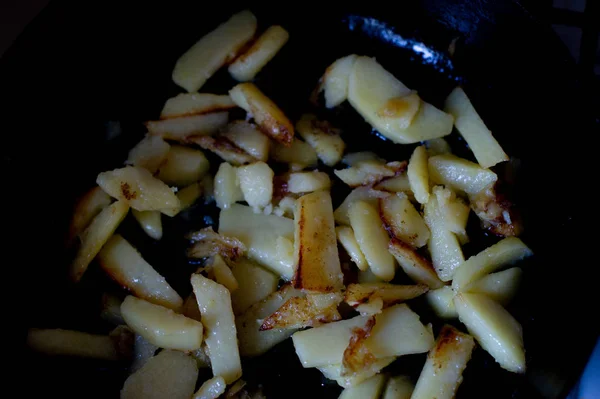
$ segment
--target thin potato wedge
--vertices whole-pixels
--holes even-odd
[[[164,139],[182,142],[186,143],[191,136],[203,136],[215,134],[221,128],[227,124],[229,116],[228,112],[218,112],[214,113],[186,116],[156,121],[149,121],[145,124],[150,135],[158,136]]]
[[[228,208],[237,201],[242,201],[244,198],[243,194],[241,190],[237,176],[236,168],[224,161],[219,167],[214,179],[214,194],[217,207],[223,210]]]
[[[236,104],[250,114],[263,132],[275,141],[285,145],[290,145],[294,137],[294,126],[279,108],[252,83],[241,83],[230,90],[229,95]]]
[[[231,269],[233,275],[238,282],[239,287],[236,291],[231,293],[231,297],[234,314],[239,315],[245,312],[251,306],[263,300],[277,290],[278,280],[277,276],[245,258],[241,258],[234,262]]]
[[[220,133],[220,136],[225,138],[254,158],[259,161],[266,162],[269,155],[270,141],[268,137],[259,131],[256,125],[243,121],[233,121],[226,126]]]
[[[237,339],[237,334],[229,291],[221,285],[198,274],[194,274],[191,278],[192,287],[198,303],[202,319],[202,323],[206,328],[208,334],[206,338],[206,344],[211,363],[213,375],[218,375],[223,377],[226,383],[231,383],[241,377],[242,371]]]
[[[196,363],[193,358],[179,351],[164,350],[147,361],[143,367],[134,373],[126,380],[120,395],[121,399],[160,399],[164,398],[179,399],[189,399],[192,395],[194,391],[197,378],[198,370]]]
[[[500,272],[490,274],[484,277],[479,280],[467,285],[463,290],[465,292],[477,293],[482,294],[490,298],[503,305],[508,304],[515,296],[520,284],[522,273],[522,269],[514,267]]]
[[[406,162],[392,162],[385,164],[380,163],[377,161],[363,161],[354,166],[346,169],[336,170],[334,172],[336,176],[350,187],[367,186],[372,186],[387,178],[395,176],[402,173],[406,170]]]
[[[326,191],[319,191],[303,196],[296,201],[296,208],[294,213],[295,231],[295,242],[296,270],[294,280],[294,286],[305,290],[321,292],[339,291],[343,286],[343,277],[337,249],[332,203],[330,193]]]
[[[345,154],[342,159],[342,163],[347,165],[351,167],[359,164],[363,162],[376,162],[385,165],[386,161],[378,156],[374,152],[368,151],[362,151],[358,152],[349,153]]]
[[[393,279],[395,272],[395,262],[393,256],[387,251],[389,238],[387,233],[384,228],[376,208],[364,201],[358,201],[351,204],[348,212],[351,226],[355,234],[356,239],[369,265],[370,270],[377,276],[385,281],[389,281]]]
[[[140,226],[148,236],[156,240],[160,240],[162,237],[162,230],[161,213],[158,211],[138,211],[134,209],[132,213],[134,217]]]
[[[337,293],[329,293],[327,294],[312,294],[302,297],[296,297],[288,299],[280,308],[264,320],[260,328],[261,332],[273,329],[297,329],[307,327],[314,327],[323,324],[336,321],[341,320],[341,316],[336,308],[342,300],[341,294]]]
[[[203,190],[202,186],[199,182],[195,182],[181,189],[179,189],[176,195],[180,202],[180,212],[190,207],[202,196]]]
[[[348,213],[350,207],[354,202],[361,201],[365,201],[374,207],[378,207],[378,199],[385,198],[391,194],[385,192],[374,190],[368,187],[358,187],[351,192],[344,200],[340,206],[334,211],[334,220],[339,224],[349,226],[350,224],[350,219]]]
[[[525,258],[532,256],[533,252],[517,237],[508,237],[503,239],[499,242],[487,248],[478,254],[471,257],[460,266],[456,272],[452,284],[452,288],[457,292],[461,291],[469,284],[478,280],[488,274],[496,271],[506,265],[513,264]]]
[[[427,286],[422,284],[418,285],[397,285],[385,283],[371,283],[369,284],[349,284],[345,292],[344,301],[349,305],[355,308],[360,305],[374,300],[378,298],[382,300],[385,307],[417,297],[424,294],[429,290]]]
[[[146,169],[151,173],[154,174],[164,162],[167,158],[171,146],[161,138],[163,137],[148,134],[135,146],[129,151],[128,157],[125,163],[129,165],[137,166]]]
[[[414,200],[414,194],[412,191],[408,177],[407,173],[402,173],[395,176],[388,178],[384,179],[375,185],[374,184],[374,189],[386,192],[390,192],[394,193],[403,192],[407,194],[411,200]]]
[[[175,209],[179,209],[180,205],[179,201],[174,192],[164,183],[153,176],[147,170],[137,167],[127,166],[123,168],[105,172],[99,174],[96,181],[101,188],[111,196],[128,204],[134,209],[141,211],[148,211],[152,210],[167,211]]]
[[[119,234],[116,234],[111,237],[98,254],[98,259],[101,266],[107,274],[122,286],[128,289],[137,296],[152,303],[176,310],[182,307],[183,301],[179,295],[167,282],[141,255],[134,247]]]
[[[329,175],[324,172],[314,171],[309,172],[294,172],[289,175],[287,183],[287,191],[290,193],[308,193],[321,190],[328,190],[331,186]]]
[[[213,112],[224,111],[236,107],[235,103],[231,99],[228,95],[219,95],[207,93],[181,93],[176,96],[168,99],[163,107],[160,115],[160,119],[167,119],[194,115],[205,114]]]
[[[441,184],[449,187],[456,191],[464,192],[470,195],[474,195],[479,193],[494,184],[497,180],[497,175],[489,169],[483,169],[477,164],[450,154],[443,154],[435,156],[429,158],[429,175],[432,182],[436,184]]]
[[[253,162],[256,160],[255,158],[239,147],[225,136],[218,136],[214,137],[210,136],[195,136],[189,138],[189,141],[196,144],[204,149],[212,152],[219,156],[222,159],[227,162],[237,166]]]
[[[316,151],[307,143],[296,138],[289,145],[285,145],[275,142],[273,144],[271,148],[270,156],[274,161],[289,164],[291,170],[295,170],[295,171],[317,166],[318,162],[318,157]]]
[[[468,242],[468,237],[466,231],[466,227],[468,220],[470,209],[468,205],[452,191],[446,187],[437,186],[433,188],[433,194],[436,195],[441,214],[444,220],[447,229],[451,231],[457,235],[462,244]]]
[[[251,40],[255,33],[257,25],[256,17],[247,9],[234,15],[215,29],[204,36],[178,59],[172,74],[172,78],[175,83],[189,92],[198,91],[211,76],[221,67],[229,61],[233,60],[242,47]]]
[[[240,56],[229,66],[228,70],[232,77],[238,81],[243,82],[252,80],[260,71],[277,53],[285,44],[289,38],[289,34],[285,29],[278,25],[274,25],[269,27],[252,45],[247,51]]]
[[[381,375],[376,375],[352,387],[344,389],[338,399],[375,399],[379,398],[383,390],[385,382],[385,376],[380,374]]]
[[[461,87],[457,87],[451,93],[446,100],[444,110],[454,116],[454,124],[461,135],[465,140],[475,156],[479,164],[484,168],[489,168],[499,163],[509,159],[507,155],[500,146],[475,109],[464,91]]]
[[[339,162],[342,158],[345,147],[345,143],[340,136],[340,130],[334,128],[326,121],[318,120],[313,114],[304,114],[296,125],[296,130],[299,134],[309,145],[315,149],[320,160],[325,164],[329,166],[333,166]]]
[[[417,248],[425,246],[430,237],[430,232],[422,217],[409,200],[407,195],[403,193],[398,193],[395,195],[391,195],[385,198],[379,200],[379,208],[381,218],[389,234]]]
[[[222,376],[216,376],[204,382],[198,390],[192,397],[192,399],[216,399],[224,393],[227,385],[224,380]]]
[[[331,380],[335,380],[342,388],[347,388],[355,386],[372,377],[385,367],[394,361],[397,357],[387,357],[389,358],[376,359],[368,368],[364,368],[354,373],[342,376],[342,371],[343,367],[341,364],[322,366],[316,368],[326,377]]]
[[[454,299],[455,293],[450,286],[443,286],[443,287],[428,292],[425,296],[427,301],[437,316],[443,319],[452,319],[458,317],[454,303]]]
[[[411,399],[428,399],[432,398],[441,399],[453,399],[459,386],[462,381],[462,374],[468,363],[475,345],[474,339],[469,335],[463,333],[448,325],[441,329],[434,348],[429,352],[426,363],[422,370],[412,395]]]
[[[179,145],[172,145],[165,161],[160,168],[157,177],[168,185],[182,187],[192,184],[198,181],[207,173],[210,166],[208,161],[202,151]]]
[[[424,204],[428,202],[430,193],[429,175],[428,168],[428,156],[427,151],[424,146],[419,146],[414,151],[408,163],[407,174],[411,189],[414,194],[415,198],[420,204]]]
[[[222,235],[215,232],[211,226],[202,229],[187,236],[194,244],[187,252],[187,256],[198,258],[212,257],[218,255],[222,256],[228,259],[234,260],[244,255],[247,250],[246,246],[239,240],[235,238]]]
[[[442,287],[443,283],[438,276],[430,261],[421,255],[411,246],[396,238],[392,238],[389,243],[388,248],[390,252],[396,259],[400,266],[409,277],[416,282],[427,285],[432,289],[436,289]]]
[[[217,254],[213,257],[212,264],[212,269],[217,283],[222,285],[229,290],[230,294],[234,292],[238,289],[239,285],[229,266],[225,262],[221,256]]]
[[[107,194],[99,187],[95,185],[95,187],[86,192],[78,201],[74,208],[73,214],[69,228],[68,242],[70,243],[87,228],[94,218],[104,209],[110,205],[112,201],[111,197]]]
[[[357,266],[359,270],[364,271],[368,270],[368,264],[363,253],[362,252],[351,227],[345,226],[337,226],[336,229],[336,233],[338,240],[343,247],[350,256],[352,260]]]
[[[142,336],[149,342],[161,348],[175,349],[185,351],[189,351],[197,349],[201,347],[203,338],[203,326],[200,322],[176,313],[172,310],[143,300],[130,295],[125,298],[121,307],[121,311],[124,319],[129,327],[137,334]]]
[[[108,335],[94,335],[82,332],[76,331],[57,329],[32,329],[28,331],[27,340],[27,346],[34,351],[50,355],[61,355],[82,357],[109,360],[118,360],[118,354],[113,340]]]
[[[127,214],[129,210],[129,205],[124,201],[117,201],[105,208],[93,219],[91,223],[86,229],[81,236],[81,245],[78,250],[77,254],[70,267],[70,276],[72,280],[76,282],[80,280],[90,263],[115,231]]]
[[[324,92],[325,102],[326,108],[332,108],[337,106],[346,101],[348,94],[348,88],[350,75],[352,71],[353,65],[357,57],[356,55],[348,55],[337,60],[327,68],[322,78],[322,89]]]

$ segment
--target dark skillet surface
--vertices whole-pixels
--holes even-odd
[[[294,119],[308,109],[306,99],[324,68],[337,57],[353,52],[373,56],[425,99],[438,105],[453,86],[461,81],[484,119],[509,154],[520,160],[519,176],[511,185],[519,208],[523,211],[526,229],[523,239],[537,255],[525,265],[525,279],[521,292],[510,309],[523,325],[529,372],[523,377],[499,370],[490,356],[478,348],[469,364],[458,397],[536,398],[540,392],[563,396],[584,365],[599,330],[587,320],[596,312],[591,299],[595,272],[589,259],[588,228],[593,222],[582,209],[596,205],[588,193],[593,186],[589,165],[594,130],[592,115],[581,98],[572,61],[556,37],[512,1],[480,1],[423,0],[396,11],[374,6],[333,14],[318,7],[281,4],[275,11],[254,7],[262,30],[271,23],[280,23],[292,34],[289,44],[260,75],[256,83]],[[125,375],[123,366],[76,359],[46,359],[23,350],[23,333],[27,327],[60,327],[103,333],[111,327],[98,321],[99,289],[111,285],[93,264],[79,287],[70,287],[63,278],[70,255],[64,250],[63,239],[73,199],[95,181],[96,172],[120,166],[129,148],[145,133],[141,121],[156,118],[165,99],[179,91],[169,79],[174,62],[197,38],[238,9],[229,2],[211,5],[210,13],[200,5],[184,4],[126,10],[112,1],[96,5],[51,4],[0,62],[0,93],[7,125],[3,142],[5,221],[8,216],[5,288],[11,296],[9,318],[16,327],[16,344],[8,348],[19,356],[16,371],[30,374],[25,395],[59,393],[63,397],[116,397]],[[263,382],[268,397],[336,397],[340,390],[334,385],[320,386],[323,380],[317,370],[302,370],[289,341],[262,358],[245,364],[244,377],[252,382]],[[120,230],[183,295],[190,288],[179,278],[195,268],[183,258],[184,241],[180,238],[186,230],[206,225],[205,209],[197,207],[183,219],[164,223],[166,239],[153,245],[129,218]],[[359,118],[344,110],[327,116],[344,126],[344,138],[353,149],[374,148],[391,160],[405,159],[412,148],[380,143]],[[423,357],[402,357],[393,369],[417,377]],[[225,92],[234,82],[220,72],[202,91]],[[482,238],[464,249],[467,256],[493,240]],[[123,134],[107,141],[107,126],[119,126]],[[453,39],[458,37],[455,56],[450,59],[446,50]],[[469,156],[461,142],[452,141],[454,152]]]

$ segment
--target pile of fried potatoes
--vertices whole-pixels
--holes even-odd
[[[509,372],[524,373],[526,366],[521,325],[503,308],[517,292],[522,269],[510,266],[533,253],[517,236],[522,230],[510,204],[496,193],[497,175],[489,168],[509,159],[460,87],[451,92],[442,111],[422,99],[372,58],[352,54],[337,60],[324,72],[316,90],[330,109],[346,101],[376,130],[396,144],[418,144],[409,160],[386,160],[371,152],[346,153],[343,131],[309,113],[294,123],[251,81],[287,42],[289,34],[281,26],[271,26],[257,36],[257,20],[250,11],[239,12],[198,41],[177,61],[171,78],[188,92],[167,100],[158,120],[146,122],[148,133],[131,151],[123,167],[98,174],[95,187],[81,198],[74,211],[69,238],[78,248],[70,269],[71,280],[78,283],[93,260],[129,294],[124,300],[104,295],[102,317],[117,327],[107,336],[64,330],[30,329],[27,342],[32,349],[51,355],[68,355],[115,360],[131,355],[130,373],[121,392],[121,398],[262,398],[262,392],[245,387],[241,358],[259,356],[291,336],[301,366],[317,369],[344,388],[341,398],[453,398],[476,343]],[[189,234],[188,256],[205,262],[189,279],[193,293],[184,299],[117,229],[130,212],[150,239],[162,240],[162,219],[175,217],[199,201],[215,202],[220,211],[217,232],[211,226]],[[465,260],[461,246],[470,241],[465,227],[472,209],[484,228],[502,238],[496,244]],[[418,381],[380,372],[402,355],[428,353]],[[459,319],[464,331],[445,324],[435,337],[431,323],[425,326],[406,301],[422,296],[441,320]],[[225,65],[238,84],[225,95],[198,92],[210,76]],[[467,143],[477,162],[454,156],[444,137],[456,129]],[[335,178],[353,189],[335,210],[330,189]],[[222,160],[213,177],[206,152],[212,152]],[[229,120],[229,111],[237,107],[247,112],[244,120]],[[211,368],[214,378],[198,382],[198,368]],[[397,275],[406,275],[412,285],[394,284]],[[288,165],[284,173],[273,171],[274,163]],[[350,281],[347,271],[351,269],[358,278]]]

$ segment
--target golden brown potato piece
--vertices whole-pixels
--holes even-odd
[[[439,278],[430,261],[421,255],[411,246],[396,238],[391,238],[388,248],[390,252],[396,259],[401,267],[408,276],[416,282],[427,285],[432,289],[437,289],[442,287],[443,283]]]
[[[309,294],[303,297],[297,297],[291,298],[287,301],[276,311],[264,320],[260,328],[261,332],[273,329],[297,329],[307,327],[312,327],[331,322],[341,320],[341,316],[336,308],[342,300],[342,295],[339,293],[328,293],[326,294]]]
[[[366,340],[371,334],[373,327],[375,326],[376,320],[375,316],[371,316],[367,318],[364,326],[353,328],[351,337],[343,355],[342,368],[341,375],[344,376],[350,375],[363,370],[371,368],[372,365],[376,363],[376,359],[365,344]]]
[[[368,264],[364,256],[356,239],[354,232],[351,227],[345,226],[339,226],[335,228],[338,240],[344,248],[353,261],[362,272],[368,270]]]
[[[255,34],[257,23],[256,17],[247,9],[234,15],[215,29],[204,36],[178,59],[172,74],[172,78],[175,83],[189,92],[198,91],[211,76],[221,67],[229,61],[233,60],[246,43],[250,41]]]
[[[345,147],[345,143],[340,136],[340,131],[332,126],[329,122],[317,119],[313,114],[304,114],[296,125],[296,130],[299,134],[309,145],[315,149],[320,160],[325,164],[329,166],[333,166],[339,162],[342,158]]]
[[[303,196],[297,200],[294,218],[295,226],[295,245],[297,265],[294,281],[294,286],[305,290],[321,292],[339,291],[343,286],[343,276],[338,254],[332,205],[330,193],[326,191],[318,191]]]
[[[357,187],[347,196],[339,207],[334,211],[334,216],[336,223],[348,226],[350,225],[350,220],[348,214],[349,209],[352,204],[358,201],[365,201],[374,207],[379,207],[379,199],[388,197],[391,194],[384,192],[375,190],[368,187]]]
[[[149,211],[153,210],[164,211],[168,211],[180,208],[179,200],[169,186],[153,176],[146,170],[138,167],[126,166],[126,167],[105,172],[99,174],[96,181],[101,188],[111,196],[128,204],[133,208],[142,211]]]
[[[321,83],[318,89],[319,91],[323,90],[327,109],[328,108],[332,108],[337,106],[346,101],[348,94],[348,88],[350,76],[352,71],[353,65],[357,58],[357,55],[348,55],[337,60],[326,69],[325,73],[321,79]]]
[[[81,236],[81,245],[74,260],[71,265],[70,272],[71,279],[76,282],[80,280],[90,263],[115,231],[127,214],[129,210],[128,204],[123,201],[118,201],[103,209],[91,222]]]
[[[177,310],[182,307],[183,300],[179,295],[168,283],[141,255],[134,247],[119,234],[116,234],[111,237],[98,254],[98,259],[101,266],[107,274],[122,286],[128,289],[137,296],[150,302],[172,309]]]
[[[112,201],[111,197],[107,194],[99,187],[95,186],[83,195],[78,201],[74,208],[69,230],[68,242],[72,243],[74,239],[86,229],[91,222],[102,210],[110,205]]]
[[[158,136],[164,139],[173,140],[186,143],[191,136],[200,136],[211,135],[215,133],[221,128],[227,124],[229,116],[227,111],[214,113],[186,116],[157,121],[150,121],[146,122],[146,127],[150,135]]]
[[[416,200],[421,204],[427,203],[430,195],[430,188],[428,166],[428,156],[427,151],[423,145],[416,148],[411,156],[407,169],[407,174],[411,189],[414,194]]]
[[[465,334],[446,324],[442,329],[439,334],[434,348],[429,352],[426,363],[422,370],[412,395],[412,399],[428,399],[432,398],[441,399],[450,399],[454,398],[457,390],[463,379],[462,374],[468,363],[475,345],[474,339],[470,335]]]
[[[214,137],[210,136],[194,136],[189,138],[189,141],[196,144],[206,150],[213,152],[225,161],[237,166],[253,162],[257,159],[252,156],[224,136],[218,136]]]
[[[226,126],[220,133],[220,136],[225,138],[238,147],[257,160],[265,162],[268,160],[270,145],[270,141],[267,136],[260,132],[256,125],[245,121],[233,121]]]
[[[171,146],[159,136],[147,134],[138,144],[129,151],[128,157],[125,163],[128,165],[138,166],[148,170],[150,173],[154,174],[164,162],[167,158]]]
[[[379,201],[380,216],[385,225],[386,229],[390,235],[418,248],[425,246],[430,237],[430,232],[422,217],[409,200],[407,195],[403,193],[398,193],[395,195],[391,195]]]
[[[168,99],[165,104],[161,112],[160,119],[167,119],[193,115],[197,115],[227,110],[236,107],[235,103],[231,99],[228,95],[220,95],[205,93],[181,93],[176,96]]]
[[[91,358],[109,360],[118,360],[118,354],[114,343],[111,337],[103,335],[94,335],[82,332],[76,331],[57,329],[32,329],[28,331],[27,342],[27,346],[35,351],[49,355],[64,355]]]
[[[294,194],[307,193],[322,190],[328,190],[331,186],[331,181],[328,174],[324,172],[314,171],[309,172],[296,172],[289,174],[287,184],[287,191]]]
[[[380,182],[386,178],[392,177],[402,173],[406,170],[407,162],[390,162],[386,164],[383,164],[377,161],[363,161],[352,167],[345,169],[334,171],[335,175],[350,187],[367,186],[372,186]]]
[[[243,82],[252,80],[260,71],[277,53],[285,44],[289,38],[289,34],[285,29],[278,25],[274,25],[269,27],[252,45],[247,51],[240,56],[230,65],[228,70],[232,77],[237,80]]]
[[[158,178],[170,186],[185,187],[198,181],[207,173],[210,166],[208,161],[202,151],[183,146],[172,145],[165,161],[159,169]]]
[[[228,259],[234,260],[244,255],[247,250],[245,245],[239,240],[235,238],[222,235],[215,232],[211,226],[210,226],[188,235],[188,237],[194,244],[188,251],[188,256],[198,258],[211,257],[217,255],[223,256]]]
[[[489,169],[483,169],[477,164],[450,154],[443,154],[429,158],[429,175],[432,182],[436,184],[441,184],[449,187],[456,191],[464,192],[470,195],[478,194],[493,184],[497,181],[497,175]]]
[[[290,145],[294,137],[294,126],[279,108],[252,83],[241,83],[230,90],[229,94],[234,102],[240,107],[250,114],[263,132],[274,140],[285,145]]]
[[[469,195],[469,200],[472,208],[481,221],[482,228],[486,229],[495,235],[507,237],[520,235],[523,229],[518,213],[516,213],[512,203],[503,196],[498,194],[495,186],[491,186],[481,192],[473,195]]]
[[[381,299],[384,307],[408,300],[412,299],[426,293],[429,289],[426,285],[422,284],[416,285],[397,285],[385,283],[369,283],[365,284],[351,284],[347,287],[344,298],[344,302],[355,308],[360,305],[370,302],[376,299]]]

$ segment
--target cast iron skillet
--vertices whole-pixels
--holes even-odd
[[[517,160],[518,178],[509,180],[516,203],[523,212],[526,232],[523,238],[537,255],[525,265],[524,287],[510,309],[524,327],[528,372],[521,377],[501,370],[485,352],[476,349],[457,397],[527,398],[564,396],[587,360],[597,334],[591,297],[594,272],[589,255],[594,253],[586,234],[595,205],[591,192],[593,170],[588,165],[594,121],[579,88],[572,60],[549,28],[532,17],[518,2],[506,0],[424,0],[396,3],[393,8],[373,3],[354,8],[346,4],[335,10],[308,3],[282,3],[270,7],[232,2],[148,5],[126,10],[121,3],[106,1],[99,4],[54,2],[32,24],[0,62],[0,92],[3,100],[4,226],[9,238],[6,249],[4,293],[9,293],[7,323],[16,326],[9,350],[18,358],[14,368],[25,378],[24,396],[57,394],[63,397],[116,397],[126,374],[124,366],[79,359],[50,359],[27,352],[22,342],[27,327],[58,327],[105,333],[111,327],[97,320],[100,288],[110,284],[94,264],[80,285],[74,288],[64,278],[70,255],[62,244],[73,199],[91,185],[99,171],[120,166],[129,148],[143,136],[141,121],[156,118],[165,99],[179,92],[169,78],[175,59],[203,34],[237,10],[249,6],[257,14],[261,28],[278,22],[291,32],[290,43],[260,75],[257,84],[294,119],[308,107],[306,99],[326,66],[336,58],[353,52],[373,56],[423,97],[438,106],[454,85],[462,83],[479,111],[507,152]],[[336,397],[340,389],[334,384],[325,384],[317,370],[302,370],[289,341],[260,359],[244,364],[244,378],[253,384],[262,383],[267,397]],[[187,215],[187,220],[165,222],[165,237],[174,237],[153,245],[128,219],[120,229],[184,295],[190,286],[174,278],[195,269],[183,256],[184,241],[180,237],[186,231],[212,222],[201,215],[210,211],[199,206]],[[346,141],[355,149],[375,147],[391,160],[406,159],[408,148],[380,142],[360,119],[343,110],[327,116],[344,123]],[[403,358],[394,365],[395,371],[417,376],[424,356]],[[223,93],[234,84],[226,73],[219,73],[203,90]],[[465,248],[466,255],[473,254],[492,239],[485,238]],[[461,156],[470,154],[457,140],[452,145]],[[456,40],[454,57],[447,54],[451,41]]]

